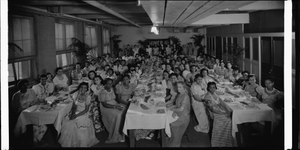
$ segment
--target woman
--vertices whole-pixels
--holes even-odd
[[[104,89],[100,92],[98,96],[100,102],[100,108],[102,116],[102,120],[108,132],[109,133],[108,138],[105,142],[106,143],[112,143],[123,142],[125,141],[124,136],[125,135],[121,132],[123,124],[120,123],[122,123],[124,118],[124,105],[120,104],[116,101],[116,96],[112,87],[113,83],[112,79],[108,78],[104,80]]]
[[[134,91],[136,87],[133,83],[130,83],[130,79],[129,75],[123,75],[122,79],[122,83],[121,81],[120,83],[116,85],[116,93],[118,102],[121,103],[125,105],[126,105],[130,102],[128,100],[133,96],[134,92]]]
[[[168,106],[167,110],[168,109],[174,112],[172,115],[173,117],[177,115],[179,117],[176,121],[171,123],[170,125],[171,131],[171,137],[169,138],[167,138],[166,145],[169,147],[180,147],[182,137],[185,131],[186,130],[190,120],[190,99],[187,91],[185,88],[184,82],[177,82],[176,84],[177,86],[178,94],[175,99],[175,105]]]
[[[106,73],[106,77],[104,78],[109,78],[113,80],[114,82],[117,78],[117,77],[114,72],[112,68],[109,68]]]
[[[88,80],[89,78],[88,83],[89,87],[91,87],[94,83],[94,79],[96,75],[96,72],[93,70],[92,70],[88,72]]]
[[[208,82],[213,81],[213,79],[212,78],[208,76],[208,70],[206,68],[202,68],[204,69],[201,69],[200,73],[202,77],[202,82],[205,88],[206,87],[207,87]]]
[[[88,91],[88,83],[83,82],[79,84],[79,85],[76,92],[71,95],[71,99],[73,100],[73,105],[69,114],[64,119],[62,123],[61,135],[58,141],[61,145],[63,147],[90,147],[98,143],[99,141],[96,137],[94,131],[93,123],[91,119],[89,117],[89,111],[91,103],[91,97]]]
[[[33,89],[28,89],[28,85],[29,81],[25,79],[26,80],[20,80],[17,85],[18,91],[13,95],[12,100],[12,106],[15,113],[19,115],[19,113],[29,107],[38,103],[38,99],[36,95],[36,94]]]
[[[62,73],[64,72],[63,71],[62,67],[57,67],[55,73],[56,71],[56,76],[54,77],[53,82],[55,86],[55,89],[57,89],[57,91],[62,91],[60,90],[67,91],[68,91],[68,79],[66,75]]]
[[[262,86],[257,87],[256,90],[258,94],[258,99],[262,101],[262,102],[266,104],[273,109],[275,113],[275,117],[274,128],[278,125],[279,121],[282,120],[282,110],[275,104],[279,101],[283,101],[284,100],[284,96],[282,92],[281,92],[275,88],[274,87],[274,79],[271,77],[267,77],[265,80],[265,86],[267,87],[263,88]]]
[[[81,69],[81,64],[80,63],[76,63],[75,68],[75,69],[71,71],[71,74],[72,84],[78,84],[78,82],[82,77],[83,71]]]
[[[92,94],[91,95],[91,100],[90,117],[93,121],[96,133],[103,131],[104,131],[104,127],[100,121],[100,119],[99,104],[98,97],[97,97],[102,89],[103,89],[103,85],[100,83],[104,80],[100,77],[102,76],[95,76],[94,79],[93,84],[92,84],[90,89]]]
[[[227,72],[227,68],[226,70],[225,65],[222,61],[220,64],[220,68],[219,66],[218,68],[215,72],[217,75],[223,77],[223,79],[224,79]]]
[[[178,81],[180,81],[184,82],[185,80],[182,76],[182,74],[179,68],[180,67],[176,67],[174,70],[174,74],[175,72],[178,76]]]
[[[229,62],[227,62],[226,67],[227,65],[227,69],[225,74],[225,78],[229,78],[232,74],[233,73],[232,64]],[[222,62],[223,62],[223,61],[222,60]]]
[[[146,52],[150,55],[148,56],[152,56],[152,49],[149,44],[148,46],[147,44]]]
[[[211,146],[214,147],[232,147],[236,146],[236,144],[234,138],[232,137],[232,133],[231,110],[216,94],[215,92],[217,88],[216,83],[214,82],[209,82],[207,86],[207,94],[205,95],[206,105],[212,114],[214,119],[213,124],[212,134],[211,141]]]
[[[205,107],[203,103],[204,101],[204,97],[206,93],[206,88],[203,84],[201,75],[199,74],[198,74],[195,76],[195,80],[191,87],[192,99],[192,106],[198,122],[198,125],[193,128],[198,132],[208,133],[209,131],[209,124],[206,112]]]
[[[130,72],[130,83],[134,84],[136,87],[138,85],[138,81],[139,77],[137,71],[136,73],[136,69],[131,69]]]
[[[178,80],[178,75],[174,73],[173,73],[169,75],[169,81],[167,87],[168,85],[168,89],[170,89],[170,94],[171,96],[170,101],[167,102],[166,105],[171,105],[169,106],[173,105],[174,102],[177,94],[179,93],[177,93],[177,89],[176,85],[178,84],[176,84]]]
[[[256,92],[256,88],[260,85],[256,84],[256,79],[255,75],[249,75],[249,80],[244,89],[246,92],[250,92],[248,93],[253,97],[257,97],[258,93]]]
[[[190,67],[188,63],[186,64],[185,65],[185,69],[182,73],[182,76],[186,79],[184,80],[188,80],[187,77],[187,75],[191,73],[190,71]]]

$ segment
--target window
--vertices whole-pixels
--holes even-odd
[[[103,49],[103,53],[110,53],[110,36],[109,29],[104,27],[103,28],[103,34],[102,32],[103,38],[103,47],[104,45]]]
[[[258,52],[258,38],[252,38],[252,45],[253,59],[254,60],[258,61],[258,55],[259,57]]]
[[[26,79],[31,80],[34,75],[36,71],[36,69],[33,65],[35,61],[35,44],[33,36],[33,18],[31,17],[18,16],[12,15],[14,16],[9,16],[9,54],[8,67],[9,75],[8,79],[9,85],[12,85],[19,81],[17,80]]]
[[[97,36],[97,32],[96,27],[88,26],[86,26],[85,29],[85,39],[84,39],[86,44],[90,47],[94,49],[90,52],[93,57],[98,57],[98,47]]]
[[[250,38],[245,38],[245,58],[250,59]]]
[[[215,37],[212,37],[212,54],[210,55],[215,56]]]
[[[55,23],[55,29],[56,47],[56,57],[57,67],[62,67],[64,68],[69,67],[73,65],[77,62],[76,57],[73,53],[72,50],[68,49],[68,46],[72,44],[72,38],[76,37],[75,36],[75,32],[74,25],[70,23],[64,22],[58,22],[60,23]]]
[[[207,49],[209,53],[210,51],[210,37],[207,37]]]
[[[233,39],[233,45],[234,47],[238,46],[237,42],[237,38],[235,36]],[[237,52],[233,51],[235,49],[232,49],[233,54],[234,54]]]

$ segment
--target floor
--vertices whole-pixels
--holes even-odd
[[[282,128],[284,127],[282,123],[282,127],[278,127],[267,140],[269,142],[263,142],[267,139],[258,134],[254,134],[257,132],[249,126],[243,126],[243,144],[239,147],[260,148],[277,148],[282,149],[283,147],[284,137]],[[192,117],[188,127],[187,132],[189,136],[184,135],[181,143],[181,147],[211,147],[210,142],[210,138],[208,134],[197,132],[192,128],[197,125],[196,119]],[[52,147],[59,148],[60,146],[56,139],[57,134],[54,127],[50,127],[44,137],[46,143],[42,143],[35,147],[41,148]],[[18,149],[19,148],[33,148],[30,140],[32,133],[28,132],[28,133],[23,135],[23,137],[16,139],[11,138],[10,147]],[[101,141],[93,147],[129,147],[128,138],[124,143],[120,143],[108,144],[104,143],[108,135],[107,131],[103,131],[95,135]],[[138,140],[136,143],[136,147],[160,147],[159,141],[151,140]]]

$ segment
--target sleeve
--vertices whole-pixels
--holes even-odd
[[[64,77],[64,78],[68,86],[68,77],[64,74],[63,73]]]
[[[193,95],[197,95],[197,94],[196,90],[195,87],[194,83],[191,87],[191,94]]]
[[[35,92],[33,91],[35,90],[31,90],[32,99],[31,104],[32,104],[36,103],[38,99]]]
[[[16,112],[18,112],[18,107],[19,109],[20,103],[19,94],[15,93],[12,98],[12,110]]]
[[[256,92],[260,95],[264,94],[263,93],[264,88],[262,86],[258,86],[256,89]]]
[[[32,88],[32,90],[36,93],[34,94],[38,95],[38,89],[36,85],[35,84]]]
[[[53,84],[55,85],[59,85],[59,80],[58,82],[56,75],[53,79]]]

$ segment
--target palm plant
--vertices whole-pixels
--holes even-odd
[[[86,61],[92,59],[94,59],[92,53],[92,52],[94,48],[89,47],[86,43],[83,42],[76,38],[72,38],[71,40],[72,42],[68,47],[68,49],[72,49],[74,53],[77,58],[78,62],[80,62],[82,64]]]
[[[202,40],[206,37],[200,33],[198,34],[196,34],[191,37],[191,39],[192,39],[195,46],[199,46],[199,51],[202,52],[203,52],[206,46],[205,46],[201,44]]]
[[[119,44],[122,40],[118,39],[123,35],[114,35],[110,38],[112,45],[113,53],[115,56],[119,56],[118,55],[120,51]]]
[[[180,40],[180,39],[174,36],[169,36],[168,39],[172,41],[174,45],[175,43],[176,47],[180,46],[181,41]]]
[[[238,60],[242,55],[245,50],[249,48],[247,47],[243,48],[241,47],[237,44],[229,44],[226,46],[227,48],[229,52],[230,50],[231,54],[229,57],[229,61],[232,62],[232,66],[234,66],[239,67],[238,62]]]

